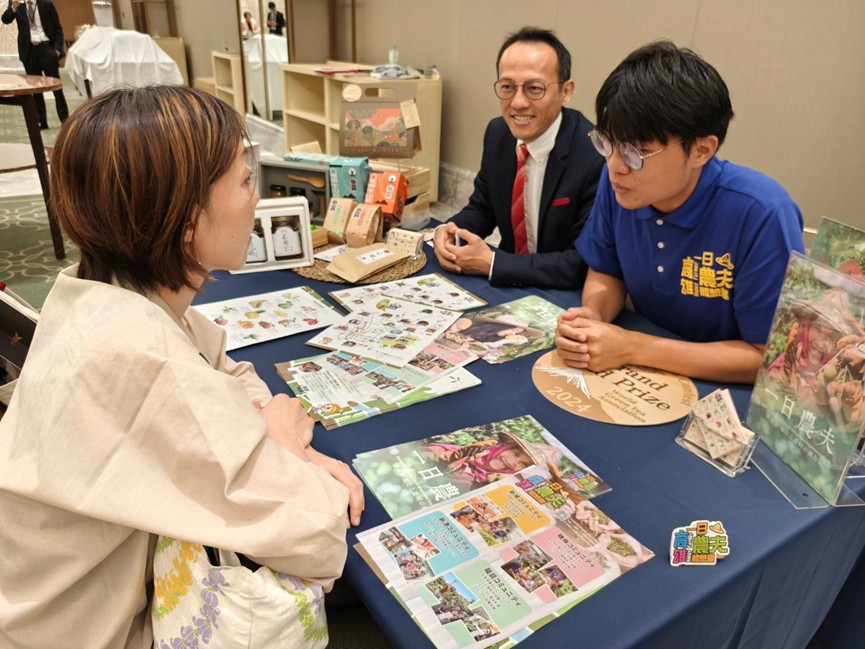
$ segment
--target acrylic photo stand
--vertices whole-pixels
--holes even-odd
[[[837,507],[860,506],[865,504],[861,497],[844,484],[835,502],[830,504],[821,496],[788,465],[781,459],[763,442],[759,440],[751,456],[751,463],[758,468],[761,472],[796,509],[817,509],[833,506]],[[854,478],[848,474],[847,480]]]

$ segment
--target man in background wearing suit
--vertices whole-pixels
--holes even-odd
[[[51,0],[10,0],[9,5],[0,18],[4,24],[10,24],[13,20],[17,20],[19,58],[24,66],[26,74],[40,76],[44,73],[48,77],[60,78],[59,59],[63,56],[64,44],[62,27],[56,10]],[[68,116],[68,107],[62,89],[54,91],[57,114],[62,124]],[[34,95],[41,130],[48,128],[46,107],[43,94]]]
[[[495,92],[500,101],[502,117],[491,120],[485,134],[481,166],[469,204],[435,232],[435,254],[446,271],[487,276],[493,286],[520,286],[580,288],[588,270],[573,245],[590,213],[604,160],[595,150],[587,134],[594,126],[580,112],[566,107],[575,87],[570,77],[571,59],[568,51],[552,31],[526,27],[506,39],[498,54]],[[502,238],[499,248],[493,252],[482,240],[498,227]]]
[[[274,2],[269,2],[268,5],[267,23],[268,33],[282,36],[286,24],[285,22],[285,18],[282,12],[277,11],[276,6]]]

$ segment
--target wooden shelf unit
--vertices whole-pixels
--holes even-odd
[[[327,64],[283,64],[283,108],[286,152],[297,145],[317,140],[325,153],[339,155],[340,114],[343,88],[351,83],[360,86],[390,84],[413,84],[415,91],[415,98],[421,122],[420,129],[421,150],[409,160],[383,160],[389,164],[401,163],[429,169],[429,184],[430,200],[437,201],[438,191],[442,86],[441,79],[381,80],[362,74],[323,74],[314,70]],[[357,66],[362,69],[369,66]]]
[[[247,112],[244,104],[244,93],[242,71],[242,60],[240,54],[216,51],[212,51],[212,59],[213,75],[215,86],[215,95],[233,106],[242,116]]]

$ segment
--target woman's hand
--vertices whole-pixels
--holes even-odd
[[[291,398],[284,394],[277,394],[263,407],[256,401],[256,405],[267,426],[267,436],[305,460],[309,459],[306,452],[312,442],[314,421],[309,417],[298,399]]]
[[[320,453],[310,446],[306,451],[310,461],[321,468],[349,489],[349,520],[351,525],[358,526],[364,509],[363,483],[352,471],[350,467],[345,463]]]

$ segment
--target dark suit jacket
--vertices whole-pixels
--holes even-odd
[[[530,286],[560,288],[580,288],[588,269],[573,245],[590,213],[604,160],[595,150],[587,135],[593,126],[579,111],[565,108],[556,141],[547,163],[539,209],[537,253],[516,256],[511,220],[512,187],[516,173],[516,142],[503,118],[499,117],[490,122],[485,133],[482,161],[468,205],[450,220],[460,226],[486,238],[498,225],[501,235],[500,247],[496,252],[490,281],[493,286]]]
[[[58,58],[62,57],[64,50],[63,32],[59,17],[53,3],[49,0],[36,0],[36,10],[40,16],[42,27],[47,37],[53,45],[58,54]],[[12,12],[12,4],[10,0],[5,11],[0,18],[4,24],[9,24],[17,18],[18,34],[18,44],[19,58],[22,62],[26,61],[31,46],[30,35],[30,27],[27,12],[26,1],[21,1],[16,12]]]
[[[274,20],[276,25],[272,28],[268,28],[268,32],[278,35],[283,35],[283,31],[286,25],[284,16],[282,12],[276,11]],[[272,15],[269,11],[267,15],[267,20],[271,20],[270,16]]]

